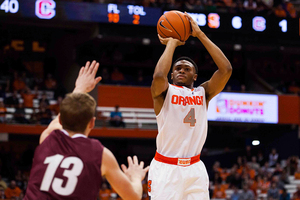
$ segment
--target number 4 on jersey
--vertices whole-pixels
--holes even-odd
[[[190,126],[195,126],[196,121],[195,116],[195,110],[196,109],[192,108],[191,109],[184,119],[184,123],[190,123]]]

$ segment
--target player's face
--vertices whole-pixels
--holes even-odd
[[[192,87],[193,87],[194,80],[195,82],[197,78],[197,75],[195,71],[195,68],[192,63],[186,60],[181,60],[177,62],[176,62],[173,67],[173,71],[171,74],[171,79],[173,80],[173,84],[181,86]]]

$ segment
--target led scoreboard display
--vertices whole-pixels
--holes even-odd
[[[162,10],[157,8],[146,8],[142,6],[134,5],[103,4],[97,3],[63,2],[65,1],[46,0],[0,0],[0,16],[15,17],[35,18],[51,20],[59,20],[82,21],[91,22],[114,23],[128,24],[141,25],[151,25],[156,24],[158,19],[162,15]]]
[[[160,8],[152,8],[135,5],[105,4],[80,2],[68,2],[53,0],[0,0],[0,18],[12,19],[15,18],[29,18],[56,21],[72,21],[95,22],[103,23],[126,24],[152,26],[156,26],[158,20],[163,13]],[[281,39],[299,39],[300,33],[300,18],[292,19],[286,19],[267,16],[253,16],[245,14],[229,14],[207,13],[189,13],[192,17],[204,31],[217,32],[226,32],[234,34],[240,34],[273,35]]]

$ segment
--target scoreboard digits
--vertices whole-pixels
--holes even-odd
[[[122,13],[122,11],[125,12],[125,10],[120,10],[120,7],[119,9],[118,4],[109,4],[107,5],[107,9],[108,15],[107,13],[108,21],[108,22],[113,23],[119,23],[122,16],[124,16],[128,15],[132,16],[131,23],[131,24],[138,25],[140,24],[140,20],[141,16],[146,16],[146,13],[143,6],[131,5],[127,5],[127,11],[126,13]],[[120,16],[121,14],[121,18]]]
[[[15,14],[13,13],[17,13],[19,10],[19,2],[16,0],[4,0],[1,5],[0,8],[0,10],[4,10],[5,12],[6,13],[10,13],[8,12]]]

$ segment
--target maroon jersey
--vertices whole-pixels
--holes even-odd
[[[55,130],[36,148],[28,185],[24,200],[94,200],[96,199],[101,186],[102,178],[100,169],[102,160],[103,146],[98,140],[88,138],[82,134],[76,134],[71,137],[65,131]]]

